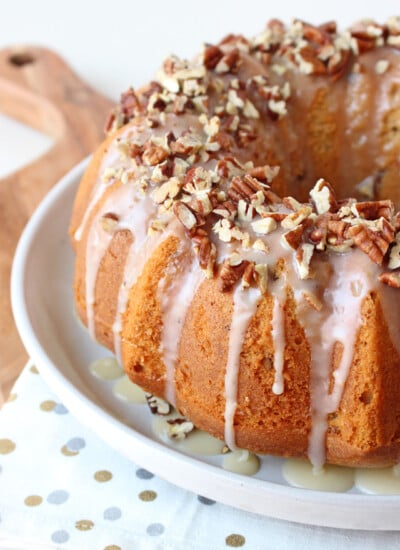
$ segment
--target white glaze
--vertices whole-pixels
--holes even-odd
[[[124,372],[123,370],[115,358],[111,357],[104,357],[106,358],[101,358],[94,361],[89,365],[89,371],[96,377],[100,379],[105,381],[114,380],[123,376]]]
[[[120,173],[124,170],[137,167],[135,161],[127,155],[121,154],[119,147],[121,141],[133,136],[137,133],[137,128],[129,128],[121,133],[119,137],[111,142],[103,157],[100,165],[95,183],[91,191],[91,195],[89,204],[79,225],[74,234],[74,240],[80,241],[89,219],[95,206],[101,199],[106,190],[116,181]],[[110,174],[115,171],[114,176],[105,177],[106,170]]]
[[[311,349],[311,378],[310,383],[311,413],[312,421],[308,453],[310,461],[316,469],[321,468],[325,462],[325,443],[328,414],[336,411],[339,406],[343,390],[353,358],[355,344],[358,332],[361,325],[361,307],[365,298],[375,285],[374,271],[371,267],[371,262],[366,255],[358,251],[348,254],[330,256],[333,273],[325,290],[323,307],[319,312],[311,308],[303,309],[300,317]],[[339,363],[333,374],[333,387],[330,393],[330,381],[333,350],[336,343],[341,343],[342,351]]]
[[[355,469],[355,484],[361,491],[372,494],[400,495],[400,472],[397,466],[394,467],[373,469]]]
[[[199,286],[205,277],[192,251],[187,239],[183,237],[174,259],[170,262],[166,273],[160,281],[158,295],[162,313],[162,329],[160,345],[160,351],[166,368],[165,387],[165,397],[168,402],[175,404],[175,370],[181,334],[188,309]]]
[[[234,418],[237,405],[238,376],[240,361],[240,356],[244,340],[249,323],[256,311],[259,300],[261,296],[260,291],[254,288],[242,289],[239,284],[233,292],[233,311],[231,325],[229,334],[228,355],[226,367],[225,382],[225,439],[226,443],[231,450],[236,448],[235,441]]]
[[[260,460],[258,456],[246,450],[236,450],[226,454],[223,459],[222,464],[223,469],[236,473],[249,476],[254,475],[257,473],[260,467]]]
[[[279,395],[284,392],[284,383],[283,374],[284,362],[285,340],[285,321],[284,306],[285,302],[284,287],[281,286],[278,293],[275,294],[272,321],[272,329],[271,333],[273,341],[274,351],[274,364],[275,376],[272,388],[273,393]]]
[[[167,235],[163,233],[158,233],[155,235],[148,235],[148,232],[152,217],[156,210],[156,206],[150,197],[139,195],[134,202],[130,204],[129,213],[121,219],[120,229],[129,229],[132,233],[133,239],[128,251],[125,263],[122,282],[119,289],[117,301],[116,315],[112,328],[114,339],[114,351],[120,363],[123,365],[121,343],[122,318],[127,306],[130,290],[133,286],[142,272],[144,265],[155,249]],[[117,209],[117,213],[123,210],[122,202]]]
[[[138,404],[142,404],[146,403],[145,392],[137,385],[132,382],[127,375],[125,375],[115,383],[113,387],[113,394],[121,400],[125,402]]]
[[[346,492],[351,489],[354,483],[354,469],[331,465],[326,465],[317,472],[309,461],[298,459],[286,459],[282,467],[282,472],[287,482],[293,486],[320,491],[339,492]]]
[[[222,441],[199,429],[195,429],[186,436],[187,437],[178,443],[178,447],[183,451],[198,454],[205,456],[212,456],[221,454],[225,445]]]

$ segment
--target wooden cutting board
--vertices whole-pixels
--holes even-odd
[[[0,395],[0,406],[27,359],[27,355],[18,336],[13,320],[10,303],[10,272],[15,249],[22,230],[37,205],[51,187],[71,168],[92,151],[102,141],[104,122],[113,103],[92,89],[79,78],[60,57],[50,50],[34,47],[19,47],[0,50],[0,111],[52,137],[54,141],[52,148],[38,159],[14,173],[0,180]]]

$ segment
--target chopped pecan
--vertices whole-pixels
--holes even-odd
[[[370,201],[355,203],[353,206],[353,208],[359,217],[365,219],[370,220],[374,220],[378,219],[382,217],[389,221],[391,220],[394,210],[392,201],[388,200],[382,200],[378,201]]]
[[[176,201],[173,206],[174,213],[186,229],[190,230],[194,228],[205,224],[205,220],[200,214],[195,213],[189,206],[184,203],[180,201]]]
[[[128,89],[128,90],[121,95],[120,103],[121,109],[125,119],[125,122],[128,122],[132,118],[137,115],[141,113],[143,109],[137,96],[132,87]]]
[[[214,274],[214,271],[217,254],[217,250],[215,244],[211,242],[206,235],[197,239],[198,243],[195,249],[197,254],[200,267],[205,271],[207,278],[212,278]]]
[[[242,147],[243,147],[247,146],[250,142],[255,140],[257,138],[257,134],[255,130],[251,126],[243,124],[240,124],[237,133],[238,144]]]
[[[207,45],[205,48],[203,58],[203,62],[206,68],[210,70],[214,69],[217,65],[223,56],[224,55],[221,49],[217,46],[211,45]]]
[[[194,430],[194,424],[190,421],[185,418],[175,418],[167,420],[168,426],[169,424],[168,431],[168,435],[171,439],[180,440],[185,439],[188,434]]]
[[[221,131],[218,131],[212,138],[211,143],[218,143],[221,150],[228,151],[232,150],[234,146],[234,141],[232,136],[225,132]]]
[[[253,177],[257,179],[262,181],[266,181],[269,183],[277,176],[280,170],[280,166],[273,166],[265,165],[263,166],[258,166],[251,169],[249,173]]]
[[[301,208],[293,213],[288,215],[283,219],[281,223],[282,227],[287,229],[291,229],[295,227],[300,224],[309,217],[312,212],[312,208],[309,206],[304,204]]]
[[[389,261],[388,265],[389,269],[395,269],[400,268],[400,240],[399,233],[396,237],[396,241],[393,247],[391,248],[390,253]]]
[[[233,73],[237,71],[241,63],[240,57],[240,53],[238,48],[234,48],[223,56],[216,65],[215,68],[216,73],[224,74],[225,73]]]
[[[235,283],[240,280],[250,262],[246,260],[242,260],[236,265],[232,265],[228,257],[222,264],[219,276],[220,282],[220,287],[223,292],[231,290]]]
[[[381,274],[380,274],[378,278],[380,282],[381,282],[391,287],[396,289],[400,288],[400,271],[398,270],[396,271],[385,272]]]
[[[318,214],[323,214],[326,212],[335,212],[337,209],[337,204],[335,196],[333,189],[329,183],[321,177],[316,183],[310,192],[310,197],[314,203],[316,210]]]
[[[331,41],[332,39],[330,35],[324,27],[325,26],[320,26],[316,27],[306,22],[302,22],[303,34],[304,38],[309,41],[319,45],[324,44]]]
[[[277,227],[277,222],[271,217],[265,217],[251,223],[252,229],[256,232],[254,233],[263,234],[268,234],[275,230]]]
[[[119,217],[116,214],[109,212],[107,213],[106,213],[102,216],[100,221],[102,229],[107,233],[113,233],[118,226]]]
[[[329,59],[327,67],[327,71],[333,81],[340,79],[345,73],[347,69],[350,58],[350,50],[341,50]]]
[[[255,270],[255,266],[254,262],[249,262],[247,266],[246,266],[242,276],[242,283],[241,283],[243,288],[246,288],[250,287],[254,279]]]
[[[171,151],[176,155],[189,155],[200,150],[203,144],[199,137],[190,133],[188,133],[181,136],[175,141],[171,143]]]
[[[254,268],[254,272],[253,276],[260,290],[263,294],[267,291],[268,287],[268,265],[259,263],[260,264],[256,264]]]
[[[323,75],[327,73],[327,69],[324,63],[316,56],[316,52],[312,49],[308,47],[306,47],[299,51],[299,58],[298,58],[300,70],[306,74]]]
[[[297,250],[295,256],[295,260],[299,275],[300,279],[306,279],[311,277],[310,269],[310,264],[314,251],[314,245],[307,243],[303,243]]]
[[[236,204],[232,201],[224,201],[224,202],[215,207],[213,211],[216,214],[224,218],[226,218],[232,220],[236,217],[237,213],[237,204]]]
[[[381,231],[374,231],[363,224],[352,225],[348,230],[348,234],[353,240],[355,245],[368,255],[372,262],[380,265],[389,247],[390,242],[384,236]]]
[[[351,35],[356,41],[359,54],[361,54],[371,50],[375,48],[375,37],[370,35],[364,30],[351,30]]]
[[[147,403],[149,407],[152,414],[156,414],[164,416],[169,414],[171,411],[171,405],[164,400],[150,393],[146,393],[145,395]]]
[[[151,144],[146,147],[142,157],[144,164],[150,166],[154,166],[161,163],[167,159],[169,155],[168,151],[166,151],[163,147]]]
[[[329,34],[336,34],[337,30],[337,25],[335,21],[329,21],[319,25],[318,28],[325,32]]]
[[[286,248],[288,247],[296,251],[300,246],[303,240],[304,228],[303,224],[298,225],[298,226],[282,235],[282,242]]]

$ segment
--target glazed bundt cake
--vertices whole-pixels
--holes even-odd
[[[77,193],[70,230],[76,254],[75,292],[77,312],[94,338],[115,352],[131,379],[144,389],[171,402],[197,426],[226,441],[228,446],[285,456],[308,457],[316,468],[326,462],[345,465],[380,466],[395,464],[400,457],[400,243],[400,129],[400,18],[393,18],[383,25],[367,20],[340,34],[333,22],[314,27],[296,19],[289,27],[274,19],[252,40],[230,34],[217,45],[207,45],[192,63],[171,56],[164,63],[156,80],[138,91],[127,90],[107,123],[108,136],[93,157]]]

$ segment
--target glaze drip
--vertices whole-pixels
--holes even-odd
[[[186,315],[199,286],[205,277],[202,271],[198,268],[197,261],[194,257],[193,252],[184,238],[181,242],[181,246],[174,259],[169,263],[167,272],[159,284],[159,300],[162,312],[162,331],[160,345],[160,351],[166,368],[165,391],[165,397],[168,402],[175,404],[175,385],[174,376],[180,340]]]
[[[234,419],[237,403],[238,378],[241,352],[245,336],[251,319],[255,313],[261,295],[258,289],[251,288],[246,290],[242,290],[241,286],[237,286],[233,294],[233,313],[229,336],[228,353],[228,357],[226,366],[225,385],[225,442],[231,450],[236,449],[234,423]]]

